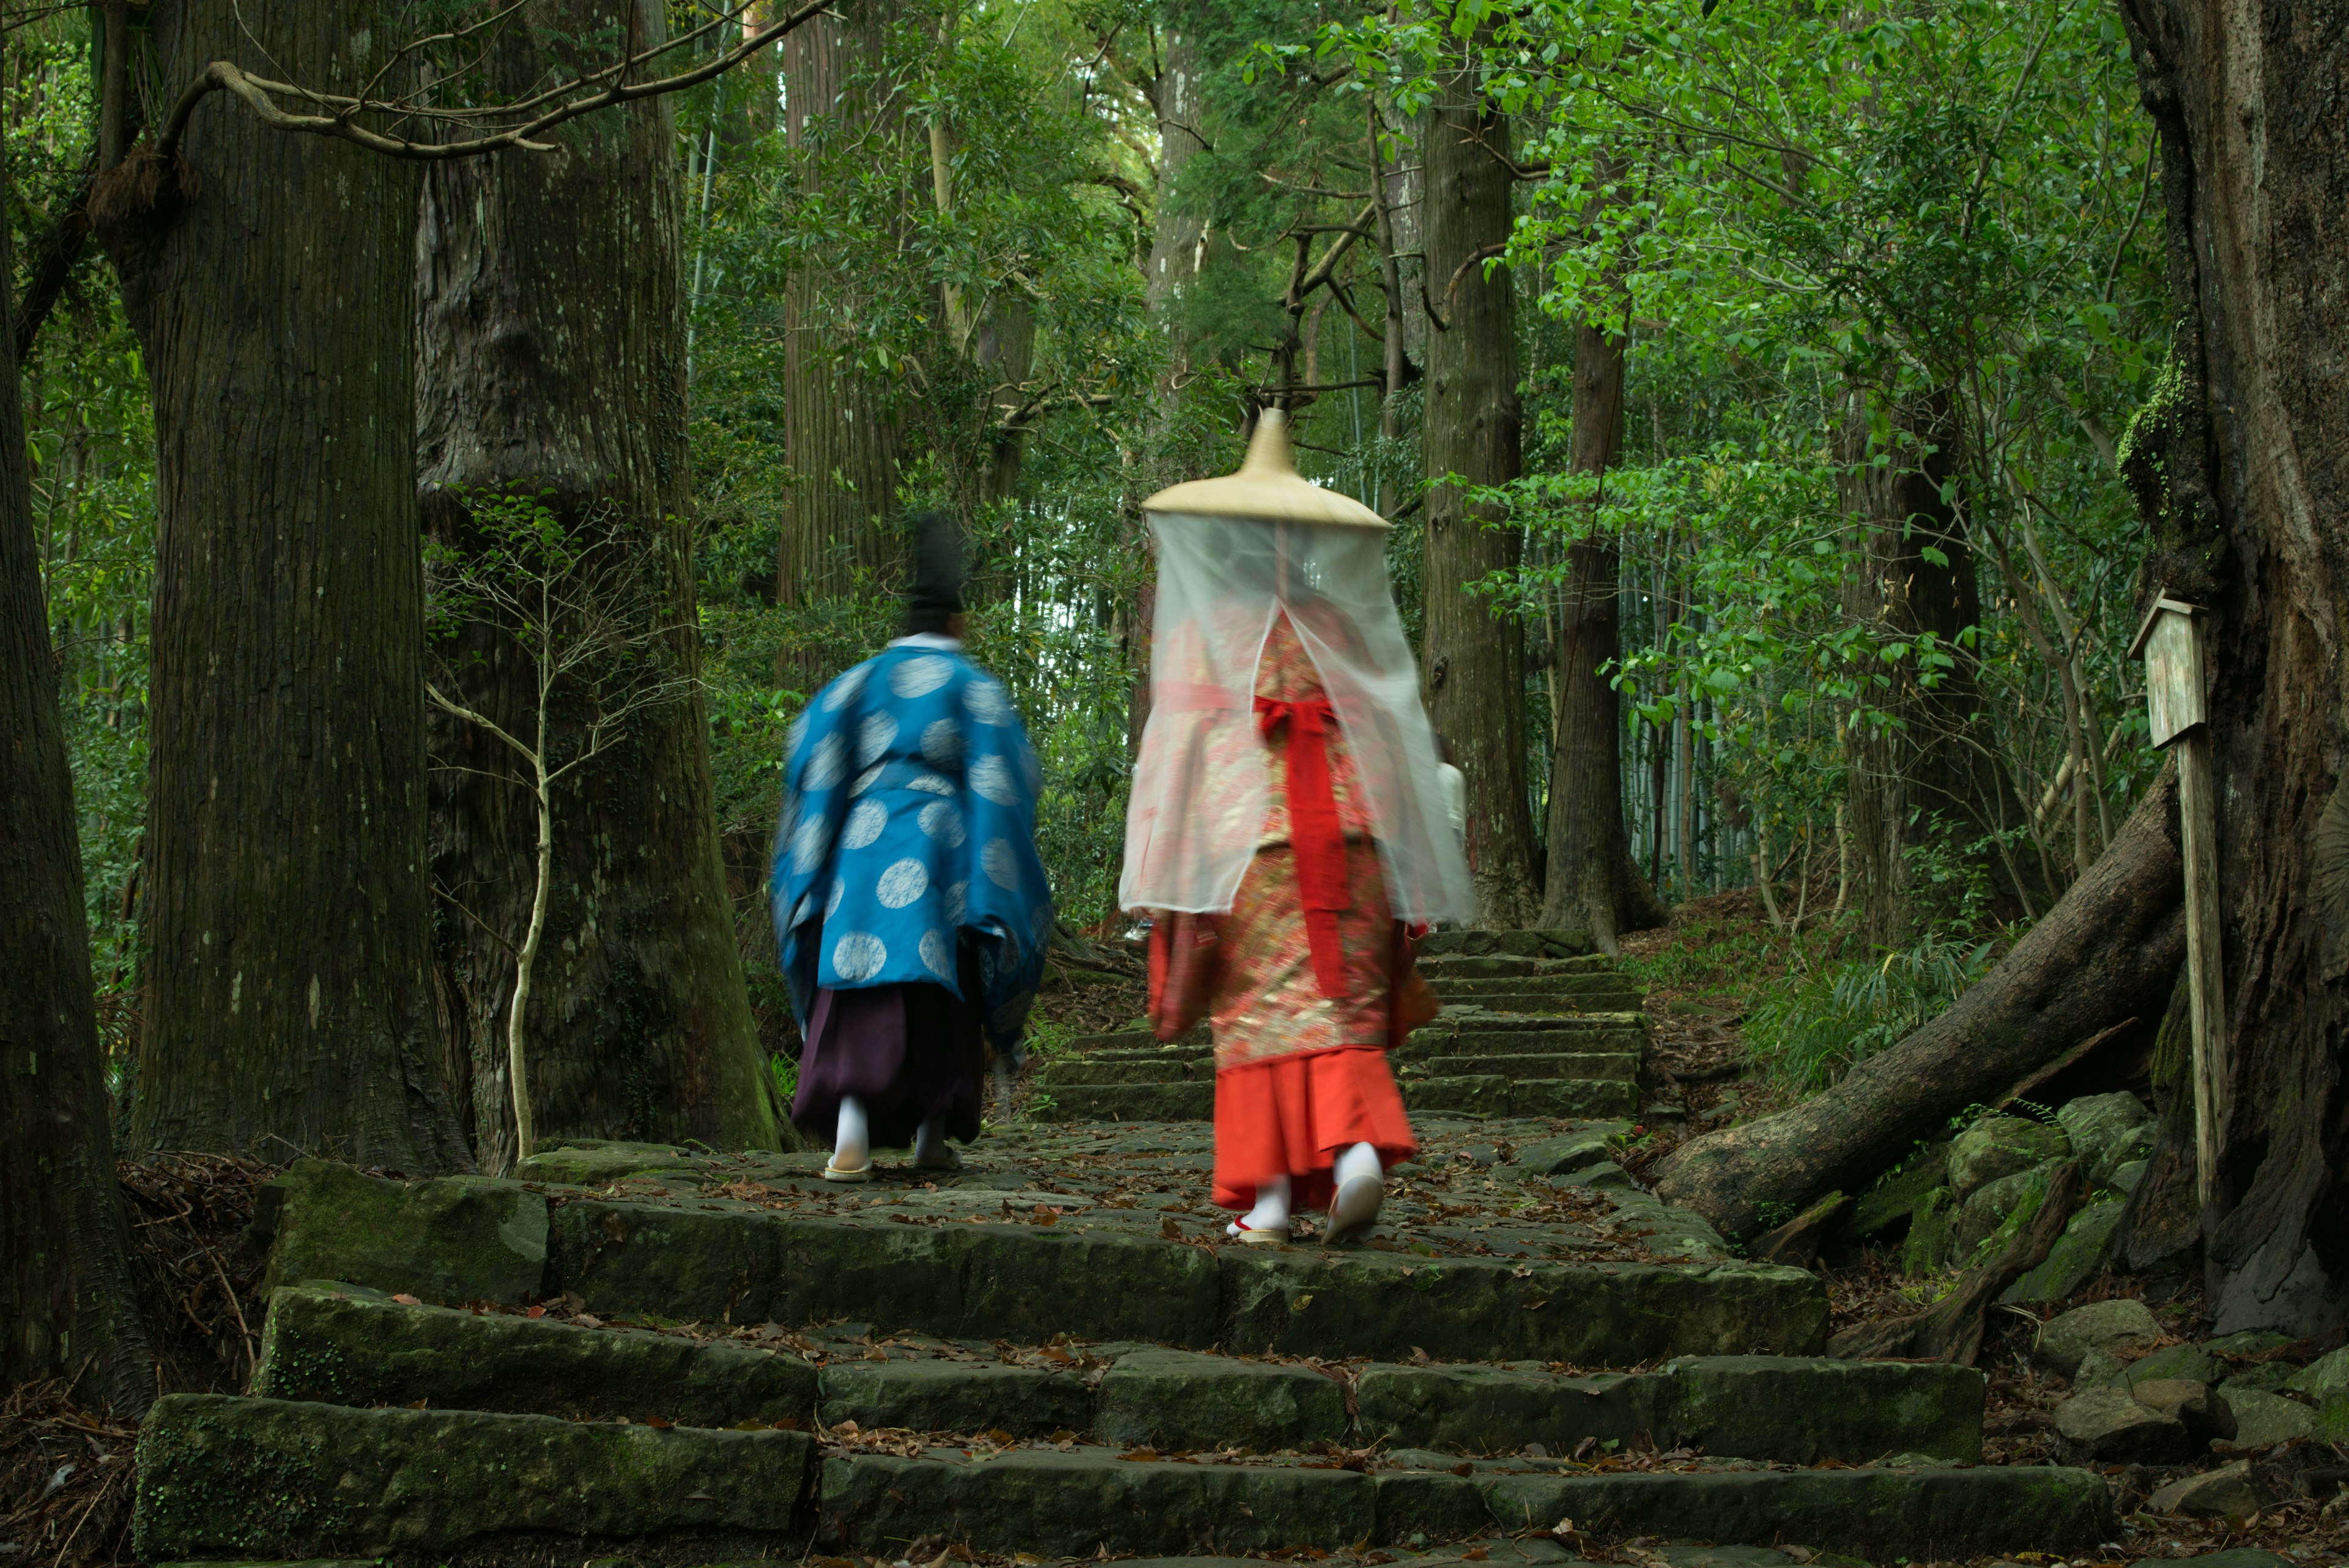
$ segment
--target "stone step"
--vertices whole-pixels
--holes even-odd
[[[1487,1116],[1612,1117],[1629,1116],[1639,1108],[1640,1088],[1635,1080],[1621,1078],[1518,1078],[1504,1072],[1439,1076],[1406,1076],[1397,1079],[1407,1108],[1415,1112],[1443,1112]]]
[[[1414,1041],[1422,1035],[1447,1033],[1472,1033],[1534,1031],[1546,1033],[1579,1031],[1594,1033],[1633,1032],[1643,1045],[1649,1035],[1649,1020],[1636,1008],[1609,1011],[1595,1009],[1559,1012],[1528,1013],[1488,1006],[1479,1002],[1444,1004],[1438,1018],[1412,1034]]]
[[[1031,1076],[1037,1085],[1053,1090],[1067,1085],[1147,1085],[1214,1082],[1215,1067],[1212,1054],[1205,1051],[1164,1055],[1123,1053],[1103,1053],[1051,1058],[1039,1063]]]
[[[1516,1054],[1502,1052],[1467,1055],[1446,1055],[1420,1058],[1414,1065],[1428,1077],[1495,1074],[1520,1075],[1537,1079],[1614,1079],[1637,1082],[1644,1058],[1637,1053],[1587,1053]]]
[[[1490,992],[1469,997],[1444,997],[1444,1013],[1449,1014],[1454,1007],[1474,1006],[1481,1011],[1544,1017],[1587,1012],[1619,1013],[1636,1009],[1640,1000],[1637,992],[1619,991],[1578,996],[1531,992]]]
[[[932,1532],[984,1552],[1068,1557],[1128,1552],[1321,1551],[1568,1528],[1596,1538],[1639,1535],[1744,1542],[1791,1540],[1876,1558],[1949,1559],[2031,1550],[2069,1553],[2115,1537],[2118,1529],[2106,1481],[2090,1471],[2046,1467],[1947,1467],[1914,1461],[1828,1469],[1785,1469],[1725,1460],[1645,1469],[1537,1459],[1469,1460],[1415,1451],[1251,1460],[1103,1446],[998,1447],[1000,1439],[817,1443],[812,1433],[569,1421],[548,1416],[346,1406],[215,1395],[171,1395],[157,1402],[140,1437],[132,1540],[142,1561],[366,1558],[482,1560],[559,1536],[591,1561],[600,1548],[638,1542],[667,1561],[797,1553],[809,1537],[835,1549],[876,1554]]]
[[[1476,1002],[1494,1008],[1503,1005],[1491,1000],[1502,996],[1530,996],[1547,999],[1554,1005],[1558,1002],[1588,1002],[1588,1011],[1638,1011],[1644,990],[1635,981],[1618,972],[1445,980],[1435,986],[1439,998],[1446,1002]]]
[[[1644,1029],[1627,1026],[1588,1027],[1588,1020],[1568,1015],[1556,1020],[1517,1019],[1516,1027],[1505,1029],[1455,1029],[1444,1024],[1414,1030],[1393,1056],[1400,1062],[1451,1055],[1509,1056],[1584,1053],[1643,1058],[1649,1039]]]
[[[1594,949],[1586,931],[1516,929],[1513,930],[1461,930],[1433,932],[1422,940],[1419,951],[1425,956],[1483,956],[1568,957],[1589,954]]]
[[[1423,954],[1416,966],[1438,988],[1450,981],[1475,978],[1518,977],[1618,972],[1615,961],[1607,955],[1594,954],[1566,958],[1545,958],[1499,955]]]
[[[968,1542],[975,1550],[1075,1558],[1118,1552],[1314,1551],[1565,1528],[1601,1538],[1640,1536],[1738,1542],[1795,1541],[1877,1559],[1946,1560],[2019,1551],[2075,1552],[2113,1537],[2119,1527],[2106,1481],[2091,1470],[2046,1467],[1891,1467],[1795,1470],[1718,1467],[1589,1473],[1472,1464],[1356,1470],[1337,1456],[1253,1464],[1096,1448],[978,1452],[936,1447],[911,1459],[885,1453],[825,1454],[814,1495],[816,1542],[837,1550],[876,1554],[906,1539],[932,1533]]]
[[[820,1345],[821,1369],[792,1348],[398,1303],[379,1293],[315,1282],[274,1292],[252,1389],[255,1397],[363,1406],[429,1406],[596,1420],[661,1418],[684,1426],[808,1424],[1039,1438],[1064,1431],[1108,1443],[1181,1451],[1237,1446],[1263,1453],[1330,1442],[1491,1454],[1515,1452],[1534,1442],[1565,1455],[1584,1442],[1699,1447],[1710,1455],[1798,1463],[1873,1459],[1903,1451],[1965,1461],[1980,1458],[1985,1381],[1979,1372],[1943,1364],[1861,1363],[1763,1356],[1683,1357],[1649,1373],[1581,1376],[1474,1365],[1367,1365],[1342,1382],[1310,1366],[1154,1347],[1081,1350],[1068,1366],[1003,1361],[998,1347],[899,1347],[878,1361],[854,1342]]]
[[[1636,1060],[1624,1058],[1629,1064],[1621,1076],[1521,1079],[1502,1072],[1438,1077],[1403,1074],[1397,1080],[1407,1110],[1490,1116],[1609,1117],[1631,1115],[1640,1103]],[[1051,1104],[1030,1101],[1028,1115],[1044,1123],[1205,1121],[1213,1119],[1215,1078],[1211,1067],[1194,1077],[1171,1082],[1156,1073],[1143,1084],[1088,1082],[1057,1078],[1042,1090]]]
[[[879,1331],[1040,1344],[1063,1332],[1088,1342],[1132,1341],[1246,1354],[1562,1362],[1580,1366],[1624,1366],[1679,1355],[1815,1354],[1824,1346],[1828,1305],[1822,1281],[1804,1270],[1740,1262],[1651,1263],[1425,1255],[1402,1250],[1195,1245],[1158,1210],[1087,1207],[1081,1199],[1053,1199],[1072,1212],[1026,1217],[1035,1196],[975,1189],[900,1193],[894,1207],[815,1214],[709,1194],[667,1202],[534,1191],[517,1182],[459,1177],[403,1184],[305,1159],[271,1186],[269,1286],[336,1279],[445,1304],[579,1297],[590,1314],[704,1324],[865,1322]]]

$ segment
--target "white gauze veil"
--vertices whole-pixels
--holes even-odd
[[[1420,701],[1418,673],[1389,588],[1382,529],[1154,511],[1149,514],[1158,548],[1158,584],[1153,620],[1152,706],[1140,749],[1129,811],[1119,902],[1126,910],[1228,911],[1266,821],[1268,755],[1253,711],[1257,663],[1277,611],[1284,609],[1319,675],[1356,763],[1395,918],[1413,922],[1474,919],[1473,884],[1443,804],[1433,734]]]

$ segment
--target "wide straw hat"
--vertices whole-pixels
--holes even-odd
[[[1371,508],[1341,493],[1309,483],[1297,472],[1284,410],[1268,408],[1261,412],[1248,451],[1239,472],[1223,477],[1183,483],[1161,491],[1143,503],[1145,511],[1196,516],[1250,518],[1327,525],[1386,529],[1391,525]]]

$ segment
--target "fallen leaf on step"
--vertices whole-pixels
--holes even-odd
[[[869,1348],[865,1355],[864,1359],[870,1362],[886,1363],[890,1358],[885,1348],[877,1345]]]
[[[1553,1528],[1552,1533],[1562,1536],[1571,1534],[1575,1529],[1575,1522],[1569,1516],[1560,1519]]]
[[[786,1417],[771,1423],[771,1429],[792,1431],[801,1430],[802,1424],[798,1418]]]
[[[1474,1474],[1474,1465],[1464,1461],[1454,1465],[1451,1469],[1451,1472],[1456,1476],[1465,1477]]]
[[[674,1423],[667,1418],[656,1416],[646,1417],[644,1424],[651,1428],[664,1430],[673,1428]]]
[[[403,1305],[413,1306],[420,1304],[419,1299],[411,1294],[402,1293],[395,1293],[391,1298],[396,1303]]]
[[[1120,1456],[1122,1459],[1133,1462],[1154,1462],[1160,1457],[1154,1449],[1141,1446]]]
[[[1463,1554],[1462,1561],[1472,1562],[1483,1562],[1488,1560],[1489,1554],[1484,1547],[1478,1546],[1472,1549]]]
[[[410,1403],[409,1408],[420,1410],[426,1408],[429,1403],[426,1399],[420,1398]]]
[[[698,1490],[686,1495],[685,1501],[717,1501],[712,1495],[703,1491]]]
[[[1310,1293],[1298,1295],[1290,1303],[1291,1313],[1301,1313],[1310,1308],[1315,1297]]]
[[[1181,1240],[1182,1231],[1176,1220],[1170,1216],[1163,1219],[1159,1232],[1163,1238],[1170,1240]]]
[[[1009,1431],[999,1428],[989,1429],[983,1434],[988,1440],[1001,1447],[1009,1447],[1018,1441],[1017,1438]],[[937,1561],[942,1563],[947,1560],[943,1553]]]
[[[527,1310],[526,1316],[533,1319],[543,1318],[545,1314],[545,1308],[542,1305],[533,1305]]]

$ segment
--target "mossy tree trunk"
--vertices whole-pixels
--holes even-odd
[[[78,1397],[137,1416],[152,1396],[152,1371],[127,1268],[127,1231],[115,1175],[109,1114],[94,1009],[81,861],[57,691],[58,664],[49,639],[30,499],[24,425],[12,336],[0,395],[0,799],[8,802],[8,826],[0,837],[0,1383],[85,1378]],[[0,230],[0,278],[13,276],[7,233]]]
[[[182,149],[191,172],[151,204],[124,202],[101,227],[145,354],[156,423],[158,559],[153,617],[148,992],[132,1137],[141,1147],[252,1153],[275,1162],[306,1151],[418,1175],[471,1166],[447,1091],[433,985],[421,693],[421,568],[415,503],[412,290],[416,169],[338,140],[266,129],[232,94],[213,94],[196,108]],[[410,20],[401,6],[253,0],[160,0],[150,13],[159,73],[176,90],[217,58],[333,92],[355,93],[388,67]]]
[[[2340,1044],[2349,1019],[2349,695],[2344,685],[2344,606],[2349,606],[2349,392],[2342,356],[2349,340],[2348,122],[2340,96],[2349,75],[2349,2],[2123,0],[2144,103],[2158,125],[2175,324],[2169,372],[2123,441],[2123,464],[2153,537],[2139,602],[2158,587],[2210,610],[2204,630],[2218,819],[2227,1030],[2209,1045],[2226,1064],[2214,1193],[2202,1216],[2207,1309],[2220,1332],[2266,1326],[2302,1334],[2333,1328],[2349,1315],[2349,1246],[2342,1228],[2349,1131]]]
[[[554,155],[512,151],[433,166],[426,178],[416,254],[418,494],[428,535],[460,552],[474,545],[467,493],[526,493],[592,548],[647,553],[669,623],[693,624],[678,185],[671,109],[665,99],[582,120]],[[523,1036],[537,1143],[578,1136],[774,1147],[779,1125],[738,953],[717,828],[703,706],[698,691],[631,715],[622,737],[553,784],[549,893]],[[431,721],[431,865],[442,901],[438,946],[481,1167],[503,1171],[516,1154],[508,1029],[516,997],[515,951],[536,927],[540,821],[528,765],[482,729],[436,711]],[[500,43],[489,67],[506,91],[601,62],[572,58],[558,39],[611,36],[642,10],[621,0],[553,0]],[[517,735],[534,733],[540,699],[534,664],[512,639],[484,619],[462,628],[448,663],[458,672],[456,700]],[[558,681],[540,761],[556,770],[588,744],[582,694]],[[698,651],[688,635],[674,650],[681,668],[694,669]]]
[[[1623,715],[1610,670],[1620,650],[1620,555],[1613,538],[1595,531],[1569,546],[1557,649],[1560,711],[1550,779],[1546,892],[1540,923],[1546,927],[1584,928],[1602,951],[1617,951],[1619,935],[1663,924],[1669,912],[1632,860],[1623,815],[1620,747]],[[1602,498],[1606,476],[1619,456],[1624,407],[1625,343],[1599,326],[1585,322],[1578,328],[1570,470],[1597,476]]]
[[[1424,431],[1427,477],[1423,669],[1430,714],[1467,781],[1466,850],[1485,927],[1523,928],[1538,919],[1525,745],[1525,650],[1522,627],[1474,586],[1519,564],[1520,536],[1491,507],[1470,504],[1471,490],[1507,483],[1522,472],[1522,430],[1512,275],[1493,263],[1513,227],[1509,122],[1482,101],[1473,71],[1460,67],[1442,74],[1423,132],[1425,268],[1436,314],[1428,341]]]

